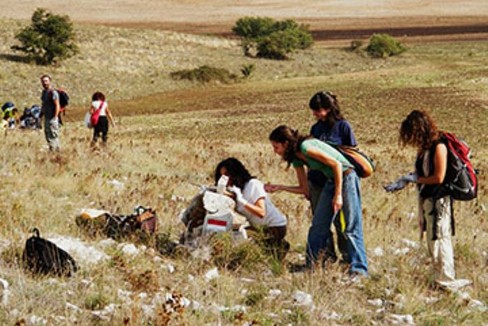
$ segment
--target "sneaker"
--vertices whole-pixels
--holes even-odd
[[[436,284],[442,289],[454,292],[458,290],[471,284],[472,284],[472,281],[465,279],[456,279],[458,280],[448,281],[436,281]]]

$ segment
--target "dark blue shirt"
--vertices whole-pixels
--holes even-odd
[[[333,143],[338,145],[357,146],[357,143],[354,134],[350,125],[347,120],[340,120],[335,122],[331,129],[329,128],[325,122],[319,121],[311,127],[310,134],[315,138],[325,141]]]
[[[357,146],[357,143],[351,126],[347,120],[339,120],[335,122],[331,129],[325,122],[320,120],[315,123],[311,128],[310,133],[313,137],[321,140],[333,143],[338,145]],[[308,178],[315,187],[321,187],[325,184],[326,178],[324,174],[319,171],[315,170],[309,170],[308,174]]]

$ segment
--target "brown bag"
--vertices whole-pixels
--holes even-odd
[[[151,208],[147,208],[143,213],[136,216],[136,220],[138,224],[140,229],[145,232],[150,234],[154,234],[157,230],[157,219],[155,211]]]

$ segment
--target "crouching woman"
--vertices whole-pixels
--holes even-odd
[[[335,149],[326,143],[319,140],[303,136],[296,131],[286,126],[280,126],[271,132],[269,139],[273,147],[273,151],[294,167],[298,181],[298,186],[290,186],[274,184],[265,185],[268,192],[285,191],[308,196],[307,177],[305,167],[312,170],[317,170],[324,174],[326,181],[321,192],[308,234],[306,250],[307,250],[307,268],[311,268],[318,264],[325,264],[327,244],[332,240],[331,225],[342,209],[346,224],[344,232],[347,239],[347,251],[350,258],[349,274],[354,275],[368,275],[368,269],[363,237],[362,214],[359,180],[351,164]]]
[[[230,191],[234,194],[236,202],[236,211],[244,216],[250,224],[252,230],[262,232],[264,237],[264,244],[267,250],[271,252],[276,258],[282,260],[289,248],[288,242],[284,239],[286,235],[287,227],[287,222],[286,218],[275,206],[264,189],[264,184],[250,174],[244,166],[238,159],[231,157],[220,162],[215,169],[215,181],[216,185],[222,174],[229,178],[227,186]]]

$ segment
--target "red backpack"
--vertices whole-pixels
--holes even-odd
[[[446,145],[448,152],[446,175],[442,187],[442,192],[447,195],[449,195],[454,199],[464,201],[472,200],[477,197],[477,173],[472,164],[469,158],[470,154],[470,149],[466,143],[455,136],[453,133],[443,132],[440,140]]]

